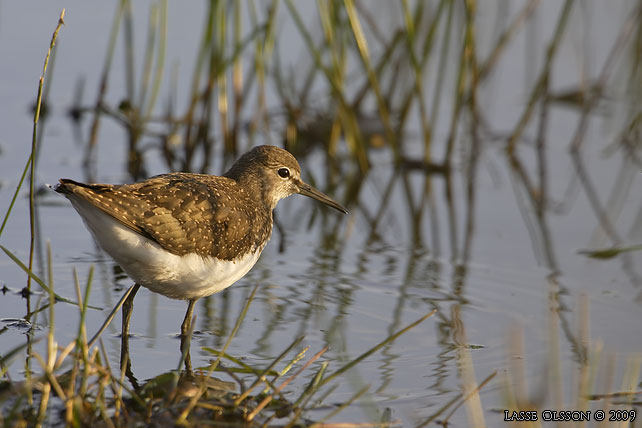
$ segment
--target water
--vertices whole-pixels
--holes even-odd
[[[638,251],[608,260],[589,259],[578,250],[609,247],[613,242],[590,200],[594,193],[622,247],[640,243],[640,164],[616,144],[629,110],[636,110],[625,93],[641,89],[633,84],[627,87],[614,77],[604,107],[590,116],[579,163],[568,152],[579,118],[579,109],[552,102],[547,111],[545,162],[539,162],[535,143],[538,129],[531,124],[517,150],[518,165],[501,149],[524,108],[560,9],[548,3],[541,6],[526,28],[529,39],[518,38],[508,46],[493,77],[479,89],[479,105],[489,127],[483,130],[470,201],[467,144],[459,145],[450,179],[413,170],[393,171],[388,149],[371,150],[372,169],[361,184],[358,198],[346,202],[351,213],[346,217],[298,195],[281,202],[275,214],[284,233],[277,232],[252,271],[229,290],[198,302],[196,333],[191,347],[194,366],[204,366],[212,357],[203,347],[221,349],[250,290],[259,283],[258,295],[227,353],[257,365],[266,365],[301,334],[311,355],[327,345],[331,348],[322,358],[335,370],[435,308],[437,313],[377,352],[345,374],[324,404],[342,403],[368,384],[368,392],[333,420],[358,422],[379,420],[386,409],[406,426],[418,425],[462,391],[464,353],[469,352],[477,383],[497,372],[480,394],[487,426],[499,426],[507,404],[502,393],[507,370],[522,362],[529,393],[545,392],[547,406],[553,406],[544,376],[551,361],[548,350],[557,342],[564,403],[572,409],[582,354],[578,345],[599,345],[616,359],[615,385],[621,385],[627,359],[642,352],[639,330],[641,292]],[[73,101],[77,78],[85,78],[84,104],[92,103],[97,90],[114,4],[70,3],[58,45],[49,96],[51,112],[44,124],[36,183],[39,188],[62,177],[84,179],[81,149],[64,111]],[[29,108],[35,96],[45,50],[59,12],[57,4],[41,3],[36,14],[21,3],[1,3],[0,14],[0,130],[0,205],[4,214],[30,149],[32,120]],[[74,269],[83,285],[91,266],[95,266],[90,304],[110,309],[130,283],[96,247],[71,206],[55,193],[44,190],[37,207],[38,246],[35,271],[45,278],[45,241],[51,244],[56,292],[75,301]],[[583,11],[575,8],[550,80],[553,93],[579,86],[582,69],[592,80],[599,74],[632,5],[617,1],[611,8],[595,3]],[[141,381],[176,368],[180,357],[177,333],[187,305],[141,289],[135,301],[130,348],[133,374]],[[200,29],[187,31],[202,19],[203,4],[171,5],[167,60],[179,65],[178,91],[187,91]],[[25,317],[25,301],[18,292],[27,284],[24,272],[4,254],[0,258],[0,284],[9,288],[1,297],[0,355],[26,342],[25,326],[14,322]],[[99,138],[95,181],[118,182],[130,180],[125,167],[126,138],[118,123],[103,118]],[[29,217],[25,186],[0,241],[23,261],[28,259]],[[75,338],[79,322],[76,306],[56,304],[56,340],[64,345]],[[435,153],[443,153],[450,123],[451,89],[448,85],[434,132]],[[485,58],[492,43],[494,13],[479,10],[478,56]],[[120,349],[119,322],[114,322],[102,336],[113,368],[118,365]],[[318,150],[300,160],[324,191],[325,156]],[[300,40],[281,35],[280,51],[291,64],[306,56]],[[117,104],[123,84],[121,52],[115,56],[108,100]],[[539,186],[538,173],[543,165],[547,189],[545,214],[538,215],[537,202],[527,190]],[[137,52],[141,52],[149,3],[135,3]],[[404,145],[409,157],[423,153],[417,119]],[[346,161],[340,185],[331,193],[340,202],[354,180],[354,169]],[[148,174],[166,172],[157,150],[146,154]],[[46,311],[33,318],[35,337],[45,337],[49,323]],[[90,310],[87,320],[88,335],[96,331],[107,314]],[[11,379],[22,380],[24,366],[19,358],[8,368]],[[459,427],[471,423],[463,406],[450,420]],[[292,383],[289,398],[299,395],[312,373]],[[588,301],[588,336],[582,333],[583,302]],[[282,9],[283,32],[295,31]],[[223,163],[216,157],[209,171],[220,174]],[[89,116],[80,128],[83,142],[88,134]],[[453,82],[456,69],[450,61],[448,82]],[[623,75],[627,60],[613,73]],[[512,17],[520,10],[517,6],[506,13]],[[329,408],[311,414],[322,418]],[[279,102],[269,88],[270,102]],[[600,31],[588,31],[598,22]],[[44,341],[34,347],[43,352]],[[32,304],[46,295],[33,296]]]

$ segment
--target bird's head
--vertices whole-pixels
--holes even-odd
[[[264,197],[270,203],[273,210],[278,201],[293,194],[300,194],[310,197],[342,212],[348,213],[344,207],[319,190],[304,182],[301,178],[301,169],[295,157],[286,150],[273,146],[257,146],[238,159],[225,176],[236,180],[242,184],[253,185],[260,183]]]

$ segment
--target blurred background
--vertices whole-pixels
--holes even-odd
[[[74,275],[83,285],[94,266],[89,304],[106,309],[87,311],[86,328],[91,336],[131,282],[95,244],[68,202],[44,186],[62,177],[91,182],[123,183],[174,170],[222,174],[240,154],[259,143],[286,147],[301,161],[304,179],[345,205],[351,213],[345,217],[297,196],[278,205],[274,236],[255,268],[232,288],[198,302],[196,331],[191,347],[194,367],[206,365],[212,356],[202,347],[221,348],[252,286],[260,284],[254,303],[227,352],[256,366],[266,365],[299,335],[314,352],[329,344],[330,348],[320,361],[336,369],[434,309],[436,313],[343,374],[339,383],[327,388],[314,416],[370,387],[332,421],[375,422],[387,417],[408,426],[432,426],[448,417],[456,425],[499,426],[508,408],[601,409],[620,404],[625,409],[640,409],[642,279],[638,244],[642,244],[641,138],[642,122],[642,4],[639,0],[597,1],[475,0],[387,1],[223,1],[197,2],[129,1],[93,3],[66,1],[66,16],[46,72],[35,154],[33,273],[47,278],[46,243],[50,242],[56,293],[75,301]],[[30,257],[29,185],[26,181],[8,218],[6,213],[31,152],[35,100],[45,55],[62,6],[53,2],[0,2],[0,210],[4,220],[0,243],[26,265]],[[133,374],[141,381],[176,368],[181,355],[176,335],[187,304],[141,290],[135,302],[130,347]],[[36,286],[26,299],[27,274],[6,253],[0,253],[0,355],[48,333],[49,312],[38,310],[48,299]],[[75,339],[79,320],[77,307],[56,303],[56,340],[63,345]],[[120,350],[119,321],[102,336],[110,360],[117,368]],[[29,367],[23,349],[2,372],[13,381],[21,381]],[[310,377],[291,384],[293,392],[304,388]],[[44,341],[29,346],[44,350]]]

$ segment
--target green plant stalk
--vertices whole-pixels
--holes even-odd
[[[315,423],[311,424],[309,428],[319,428],[325,425],[324,422],[335,416],[340,412],[346,408],[360,397],[370,389],[370,385],[366,385],[356,393],[347,401],[341,404],[334,410],[325,416]]]
[[[315,401],[315,405],[320,405],[325,402],[325,400],[329,397],[338,389],[340,385],[338,383],[334,383],[336,384],[332,385],[318,397]]]
[[[144,113],[143,117],[148,120],[152,113],[156,103],[160,89],[165,62],[167,39],[167,22],[168,18],[167,9],[167,1],[165,0],[161,2],[160,11],[158,18],[159,24],[157,53],[156,64],[156,68],[152,84],[151,94],[147,103],[144,107]],[[143,106],[141,103],[141,109]]]
[[[265,96],[265,68],[263,52],[263,46],[265,42],[261,42],[260,38],[256,38],[255,43],[253,59],[254,72],[258,87],[257,92],[257,100],[255,112],[248,126],[247,143],[250,147],[254,146],[254,139],[255,133],[263,119],[264,122],[264,132],[269,136],[269,125],[265,124],[266,109]],[[250,25],[253,28],[258,27],[258,20],[256,6],[254,0],[248,0],[248,6]],[[269,26],[269,21],[265,26],[264,38],[267,38],[267,33]],[[269,143],[269,137],[267,139]]]
[[[105,63],[101,75],[98,93],[94,109],[94,115],[90,131],[89,140],[84,162],[86,164],[90,162],[91,155],[97,141],[98,131],[100,123],[101,111],[101,107],[107,88],[108,78],[115,50],[115,47],[118,36],[121,21],[127,0],[121,0],[110,30],[110,35],[106,54],[105,55]]]
[[[28,156],[28,158],[25,166],[23,170],[22,174],[10,203],[6,213],[3,219],[2,225],[0,227],[0,237],[4,229],[8,220],[10,214],[16,201],[18,195],[23,183],[32,161],[33,153]]]
[[[60,29],[64,23],[65,8],[63,8],[59,18],[58,23],[53,33],[47,53],[45,57],[42,74],[39,80],[38,90],[35,110],[32,137],[31,153],[29,157],[30,173],[29,211],[30,217],[30,240],[29,265],[29,270],[32,270],[33,264],[33,259],[35,240],[35,221],[34,198],[35,166],[35,158],[37,139],[37,127],[40,115],[44,82],[44,78],[46,73],[50,56],[53,49]],[[30,302],[31,280],[31,276],[27,275],[27,280],[27,312],[30,312],[29,307]],[[20,185],[23,183],[21,179]]]
[[[456,138],[459,120],[463,105],[467,70],[466,52],[469,47],[468,38],[464,38],[459,55],[459,64],[454,96],[455,102],[454,102],[446,148],[444,163],[450,164]]]
[[[102,417],[105,424],[108,428],[117,428],[112,422],[109,416],[109,412],[105,405],[104,393],[105,385],[108,381],[100,381],[99,384],[99,393],[96,400],[98,404],[98,408],[100,409],[100,414]],[[77,425],[80,426],[80,421],[78,421]]]
[[[49,60],[48,71],[45,78],[42,95],[42,104],[46,108],[53,82],[57,50],[53,49]],[[46,117],[43,117],[39,124],[39,131],[37,136],[36,149],[33,158],[33,169],[37,170],[38,166],[38,160],[39,160],[45,135],[45,131]],[[44,260],[41,253],[36,253],[36,262]],[[36,215],[36,233],[38,233],[38,219]]]
[[[433,414],[420,424],[414,428],[422,428],[428,425],[454,404],[462,397],[463,393],[458,393],[450,400],[441,407]],[[512,408],[516,408],[516,406]]]
[[[268,392],[270,388],[274,390],[276,387],[271,380],[265,377],[269,375],[274,376],[279,376],[279,373],[274,370],[270,370],[267,372],[250,366],[240,360],[239,359],[228,354],[224,354],[218,351],[208,347],[203,347],[201,349],[231,361],[240,366],[237,368],[232,368],[226,367],[221,370],[229,374],[235,373],[252,374],[258,377],[268,385],[266,389]],[[277,362],[280,360],[277,357]]]
[[[278,0],[273,0],[268,9],[268,13],[263,40],[256,38],[255,46],[254,65],[258,83],[258,97],[256,119],[256,124],[251,129],[249,138],[252,139],[254,129],[258,127],[258,123],[262,122],[265,132],[266,137],[269,138],[270,133],[269,116],[265,94],[266,88],[266,59],[271,57],[272,52],[274,45],[274,38],[275,18],[278,7]],[[256,3],[252,0],[249,3],[250,7],[251,23],[254,28],[259,27],[256,15]]]
[[[182,168],[190,168],[196,144],[203,141],[210,125],[211,118],[212,100],[218,101],[219,113],[222,109],[226,113],[227,106],[226,93],[220,88],[225,88],[225,84],[221,82],[225,77],[226,69],[242,54],[245,47],[261,32],[259,27],[252,31],[238,46],[234,46],[232,52],[229,56],[225,57],[225,45],[219,39],[225,40],[225,33],[221,31],[225,26],[226,18],[222,2],[211,2],[206,27],[202,41],[203,41],[195,69],[189,106],[183,120],[185,130],[183,163]],[[202,120],[194,127],[194,119],[196,108],[201,105]],[[204,71],[207,81],[203,90],[199,90],[200,73]],[[205,169],[209,158],[207,155],[211,148],[209,143],[205,142],[205,154],[204,166],[200,169]],[[218,88],[218,100],[214,100],[213,91]],[[229,132],[224,129],[223,134],[229,136]],[[193,130],[196,129],[196,136],[192,137]],[[221,124],[227,126],[227,120]]]
[[[318,389],[320,380],[321,380],[327,368],[329,363],[328,361],[324,361],[315,375],[298,399],[294,403],[292,407],[296,409],[290,421],[286,424],[284,428],[292,428],[298,421],[301,415]],[[329,388],[331,392],[335,388]]]
[[[132,103],[134,103],[135,91],[135,65],[134,42],[133,17],[131,1],[129,0],[124,0],[123,3],[124,34],[123,38],[124,44],[124,63],[125,67],[126,95],[127,99]]]
[[[231,139],[230,144],[232,144],[233,153],[237,153],[239,149],[238,146],[238,133],[241,121],[240,115],[244,99],[243,94],[243,70],[242,63],[239,55],[233,60],[232,69],[232,84],[234,99],[233,118],[231,128]],[[234,2],[233,6],[234,20],[234,38],[233,45],[236,47],[240,46],[242,37],[241,2]]]
[[[532,116],[536,102],[541,97],[547,95],[541,89],[547,85],[553,60],[560,44],[560,41],[566,27],[572,6],[574,0],[566,0],[556,26],[553,38],[549,44],[547,50],[545,63],[541,73],[530,95],[527,105],[516,126],[509,138],[507,144],[507,150],[510,154],[513,152],[517,141],[521,136]]]
[[[54,338],[55,326],[55,303],[56,297],[53,288],[53,281],[51,255],[51,247],[49,243],[47,245],[47,255],[49,279],[49,327],[47,345],[47,362],[44,364],[39,355],[34,353],[34,357],[38,359],[42,365],[49,382],[44,383],[39,409],[36,426],[41,426],[45,418],[47,411],[49,397],[52,386],[54,386],[59,397],[63,400],[65,396],[61,388],[57,383],[54,376],[53,371],[56,355],[56,346]],[[60,18],[58,26],[54,35],[55,35],[62,24],[65,10],[63,9]],[[41,76],[41,82],[44,80]],[[52,42],[53,45],[55,37]]]
[[[506,47],[513,36],[519,28],[530,16],[535,10],[540,0],[530,0],[528,2],[504,32],[498,38],[494,48],[493,48],[486,61],[480,66],[479,77],[481,81],[487,76],[499,59],[501,53]]]
[[[560,353],[560,314],[559,316],[560,306],[559,298],[560,290],[559,283],[551,277],[548,282],[548,289],[549,313],[548,322],[549,342],[547,355],[548,361],[547,380],[550,386],[548,394],[551,398],[551,404],[556,408],[562,408],[563,404],[563,387],[561,379],[563,379],[560,361],[559,357]]]
[[[576,400],[572,408],[582,411],[587,410],[588,406],[588,402],[587,397],[593,388],[593,380],[591,374],[595,370],[597,365],[590,351],[590,335],[589,326],[590,312],[588,296],[584,294],[578,298],[576,313],[577,323],[576,339],[579,346],[579,355],[581,355],[578,362],[577,381],[577,391]]]
[[[388,69],[394,70],[399,68],[399,61],[393,61],[394,55],[400,42],[403,40],[403,31],[397,30],[391,40],[385,45],[385,49],[378,58],[378,62],[374,67],[374,71],[377,76],[383,76],[384,72]],[[361,88],[354,97],[353,105],[355,110],[359,111],[361,105],[369,90],[369,82],[364,82]],[[384,96],[385,99],[391,100],[395,98],[396,86],[399,82],[399,79],[393,78],[390,83]],[[416,95],[414,90],[412,90],[412,98]],[[399,125],[404,122],[398,121]]]
[[[296,407],[296,408],[292,417],[290,420],[283,428],[291,428],[295,426],[304,410],[302,407]],[[265,425],[264,424],[264,428],[267,426]]]
[[[294,365],[303,358],[309,349],[309,346],[305,346],[285,367],[280,371],[279,371],[271,381],[272,385],[279,379],[289,372]],[[264,394],[269,394],[269,389],[273,386],[269,385],[261,392]]]
[[[372,87],[377,101],[378,109],[384,125],[386,135],[391,147],[396,161],[400,163],[401,157],[401,151],[395,134],[392,128],[389,111],[385,101],[383,97],[377,77],[372,67],[366,39],[361,26],[354,4],[354,0],[345,0],[345,5],[353,35],[364,67],[366,71],[369,82]]]
[[[46,292],[49,293],[50,291],[49,287],[34,273],[21,261],[10,251],[4,246],[0,245],[0,249],[1,249],[21,268]],[[57,301],[76,305],[78,303],[54,293],[55,299]],[[87,306],[90,308],[98,310],[102,310],[102,308],[93,306]]]
[[[335,43],[334,36],[335,32],[339,30],[341,23],[336,20],[335,2],[321,0],[317,0],[317,9],[319,13],[319,20],[321,23],[323,32],[327,42],[331,49]],[[336,51],[331,53],[335,55]]]
[[[154,45],[156,36],[158,29],[158,12],[157,5],[153,4],[150,7],[148,28],[141,80],[137,105],[142,118],[145,114],[144,108],[151,79],[152,68],[154,53]],[[131,102],[135,103],[136,101],[132,99]]]
[[[470,104],[469,108],[473,114],[473,124],[478,123],[477,100],[477,91],[479,79],[479,68],[477,60],[475,21],[476,11],[476,0],[466,0],[465,3],[466,28],[465,35],[467,48],[465,52],[470,78],[470,96],[468,100]]]
[[[465,36],[467,40],[466,61],[470,81],[468,87],[468,95],[466,98],[470,116],[469,125],[470,144],[467,162],[467,166],[468,172],[466,182],[466,217],[464,229],[464,239],[462,256],[464,261],[469,260],[471,248],[471,241],[475,227],[475,218],[476,188],[477,166],[480,155],[481,147],[481,143],[479,134],[480,114],[478,106],[477,95],[479,83],[479,73],[477,57],[475,30],[476,0],[465,0],[466,22],[466,31]]]
[[[309,349],[309,346],[306,346],[298,353],[297,354],[278,374],[273,380],[273,382],[275,381],[289,372],[294,365],[299,361],[304,358],[305,355]]]
[[[80,321],[79,332],[75,341],[75,351],[73,354],[73,361],[67,391],[67,396],[71,398],[65,402],[66,411],[65,415],[65,419],[68,426],[74,425],[74,405],[76,401],[76,397],[83,397],[84,385],[81,381],[80,391],[77,395],[75,392],[76,380],[79,370],[79,361],[83,359],[83,365],[86,371],[87,366],[85,356],[86,346],[84,349],[80,340],[82,327],[84,324]],[[83,308],[81,292],[76,269],[74,267],[73,272],[73,277],[77,300],[81,314],[81,320]]]
[[[123,389],[125,388],[124,379],[126,375],[127,369],[127,363],[129,359],[129,355],[127,358],[123,359],[120,366],[120,374],[119,378],[113,378],[113,380],[117,381],[116,390],[116,400],[115,417],[118,418],[121,412],[121,403],[125,413],[127,410],[126,405],[124,405],[123,394]]]
[[[51,364],[45,362],[41,356],[37,353],[33,353],[34,358],[39,362],[44,371],[43,384],[46,378],[47,383],[44,384],[49,385],[52,390],[53,388],[59,398],[64,401],[66,400],[66,396],[60,384],[56,378],[53,372],[53,364],[55,361],[56,354],[55,351],[55,342],[53,342],[54,346],[54,352],[52,355],[52,360]],[[46,402],[43,398],[43,402],[47,403]],[[46,403],[45,405],[45,412],[46,410]]]
[[[229,120],[228,116],[229,108],[226,68],[223,64],[225,61],[225,50],[227,39],[227,15],[225,6],[223,1],[217,2],[217,32],[216,36],[218,44],[216,45],[215,60],[214,67],[210,68],[211,78],[214,82],[213,76],[216,75],[216,84],[218,88],[217,106],[220,114],[220,124],[223,137],[225,153],[233,153],[233,148],[230,139]]]
[[[27,272],[27,313],[31,313],[30,306],[31,285],[35,236],[34,184],[35,180],[35,159],[38,137],[37,128],[42,101],[44,80],[50,56],[55,44],[60,29],[64,23],[65,8],[62,9],[57,25],[53,33],[43,66],[43,71],[39,81],[32,136],[31,152],[28,159],[0,229],[0,236],[3,231],[16,200],[18,194],[26,176],[27,169],[30,168],[30,183],[29,202],[30,224],[30,238],[29,267],[25,266],[5,248],[0,246],[3,250]],[[40,426],[46,414],[50,384],[46,383],[42,396],[36,425]],[[30,359],[28,356],[25,362],[25,370],[27,383],[31,384],[31,378]],[[55,294],[48,290],[50,295],[50,310],[53,315],[53,306]],[[31,388],[29,388],[28,397],[31,404],[33,399],[31,392]],[[30,338],[28,338],[29,355],[31,353]],[[47,290],[47,286],[43,287]]]
[[[336,38],[335,35],[342,27],[342,23],[337,19],[337,11],[334,2],[317,0],[317,8],[319,12],[319,18],[325,38],[325,44],[329,47],[331,55],[332,63],[330,70],[338,87],[340,92],[344,92],[345,76],[347,65],[345,43],[337,43],[337,39],[341,39],[341,33]],[[340,104],[333,120],[332,131],[329,138],[327,151],[330,156],[334,156],[337,143],[340,137],[340,123],[344,124],[346,139],[350,146],[354,147],[358,144],[361,146],[363,142],[360,137],[355,137],[355,133],[359,134],[358,126],[352,126],[351,123],[357,123],[346,118],[359,107],[353,103],[349,111],[345,114],[340,113],[346,108]],[[304,105],[308,94],[308,89],[311,85],[312,80],[316,74],[316,70],[312,69],[309,74],[306,82],[304,88],[305,93],[299,103]],[[293,145],[296,141],[296,137],[292,143]],[[350,130],[354,128],[354,132]]]
[[[302,393],[294,403],[294,407],[299,407],[304,401],[305,398],[305,403],[307,403],[318,389],[318,385],[324,374],[327,368],[329,363],[328,361],[324,361],[321,365],[319,369],[313,378]]]
[[[50,313],[47,350],[48,352],[47,366],[51,371],[54,365],[56,353],[54,337],[55,329],[55,309],[54,311],[55,303],[55,298],[53,278],[52,268],[51,247],[49,243],[47,243],[47,255],[49,282],[49,304],[50,306],[49,311]]]
[[[304,336],[300,336],[293,341],[283,352],[268,365],[252,384],[241,394],[237,398],[234,403],[235,406],[238,406],[244,399],[248,397],[252,390],[262,382],[264,381],[269,372],[271,372],[275,365],[281,360],[295,347],[304,339]]]
[[[449,2],[450,6],[448,11],[444,33],[443,41],[439,55],[437,76],[436,81],[435,92],[431,106],[430,123],[434,124],[438,123],[439,117],[439,108],[442,92],[444,86],[443,82],[445,77],[447,65],[448,52],[448,48],[450,44],[450,40],[452,24],[454,12],[454,3]],[[429,57],[429,52],[424,49],[424,56],[422,60],[425,64]],[[441,15],[443,6],[447,1],[445,0],[440,4],[439,13]],[[436,33],[437,23],[436,21],[433,25],[434,32]]]
[[[621,392],[623,391],[625,399],[625,406],[631,407],[634,399],[639,393],[639,389],[636,383],[640,376],[640,372],[642,363],[642,358],[638,355],[631,355],[627,360],[626,366],[622,380]]]
[[[4,377],[9,367],[12,358],[22,353],[22,351],[30,345],[27,343],[20,345],[13,349],[7,352],[0,355],[0,378]],[[31,343],[38,343],[39,339]]]
[[[83,367],[83,374],[80,392],[80,396],[84,396],[86,394],[89,376],[88,355],[88,351],[89,347],[87,342],[86,327],[86,315],[93,274],[93,266],[91,266],[89,272],[87,282],[85,288],[84,298],[81,294],[76,270],[74,268],[74,279],[79,306],[80,316],[79,328],[76,341],[79,348],[79,352],[82,357]]]
[[[200,348],[216,356],[221,356],[226,359],[241,367],[237,369],[227,369],[230,370],[236,370],[235,372],[252,374],[259,375],[264,372],[258,370],[253,367],[248,365],[238,358],[228,354],[223,354],[219,351],[212,348],[206,347]],[[278,372],[274,371],[270,371],[269,375],[278,375]]]
[[[267,18],[265,37],[263,47],[263,53],[269,57],[272,53],[274,48],[275,42],[275,36],[276,18],[279,4],[279,0],[273,0],[271,5],[268,11],[268,20]]]
[[[446,423],[459,407],[465,403],[466,403],[468,399],[477,394],[478,394],[482,387],[484,387],[491,380],[496,376],[497,372],[495,371],[489,375],[475,388],[471,391],[465,396],[461,396],[461,402],[457,404],[443,420],[446,426]]]
[[[339,102],[339,113],[345,133],[346,142],[353,155],[357,160],[362,171],[367,171],[369,164],[365,148],[362,143],[363,139],[356,120],[355,113],[346,99],[343,93],[341,85],[336,79],[335,75],[323,64],[320,52],[315,46],[311,36],[301,18],[296,8],[291,0],[286,0],[286,3],[294,19],[296,25],[313,57],[316,66],[322,71],[331,87],[333,94]]]
[[[38,428],[42,427],[46,414],[51,387],[51,382],[44,382],[42,388],[41,399],[36,420],[35,426]],[[41,361],[41,357],[37,354],[32,354],[35,358]],[[44,365],[44,361],[40,363]]]
[[[437,29],[439,26],[444,9],[447,3],[453,4],[448,0],[441,0],[430,25],[430,29],[426,35],[423,42],[423,47],[421,55],[420,68],[425,68],[430,58],[430,54],[432,51],[434,41]],[[451,25],[453,10],[452,6],[448,16],[447,29],[449,29]],[[445,35],[445,46],[449,45],[448,40],[451,31],[447,31]],[[443,59],[443,51],[440,60],[440,65]]]
[[[389,115],[385,101],[382,96],[378,80],[371,63],[367,42],[361,26],[353,0],[345,0],[344,3],[349,20],[351,31],[358,50],[359,56],[367,73],[367,77],[374,92],[380,111],[381,116],[385,126],[389,128],[389,132],[391,132],[390,120]]]
[[[201,71],[205,65],[205,61],[211,45],[214,31],[214,20],[215,20],[213,4],[210,1],[209,8],[209,12],[207,15],[205,28],[202,36],[198,54],[191,81],[190,100],[188,109],[185,116],[186,129],[185,144],[191,144],[190,138],[192,126],[194,111],[199,100],[199,90]]]
[[[322,349],[309,360],[296,372],[291,376],[285,380],[274,390],[273,394],[266,396],[246,418],[246,421],[252,421],[261,410],[270,403],[273,398],[275,394],[279,394],[285,387],[323,354],[328,350],[327,346]]]
[[[416,92],[419,108],[420,120],[423,132],[424,152],[424,161],[428,164],[431,160],[431,153],[430,149],[431,143],[431,132],[430,125],[427,118],[427,110],[424,99],[424,94],[422,69],[415,52],[415,39],[416,35],[413,21],[407,0],[402,0],[402,6],[406,28],[405,32],[407,44],[413,70]]]
[[[125,389],[141,408],[145,408],[145,401],[141,398],[137,392],[129,388],[123,383],[121,383],[119,379],[115,378],[110,367],[108,357],[102,339],[99,341],[100,347],[100,352],[102,352],[103,358],[105,362],[104,370],[106,370],[106,376],[109,381],[110,387],[112,391],[114,397],[116,401],[116,407],[117,413],[121,407],[125,408],[126,406],[121,397],[118,396],[117,389],[118,385]]]
[[[120,308],[121,308],[125,301],[132,291],[137,284],[134,284],[125,292],[121,298],[114,307],[108,316],[99,329],[90,340],[88,343],[88,346],[91,347],[111,322]]]
[[[392,342],[400,336],[413,328],[437,312],[437,309],[433,310],[416,321],[395,333],[389,336],[381,342],[362,354],[319,382],[319,386],[324,385],[353,367],[358,363],[366,358],[387,344]]]
[[[621,247],[615,247],[599,250],[579,250],[578,253],[592,258],[601,259],[609,259],[617,256],[622,253],[637,251],[642,251],[642,245],[633,245],[635,246]]]

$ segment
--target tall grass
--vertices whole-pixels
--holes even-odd
[[[137,426],[141,423],[154,424],[202,425],[214,420],[222,424],[230,423],[259,424],[263,426],[281,426],[284,420],[288,426],[317,426],[322,421],[335,416],[365,391],[361,392],[317,422],[307,416],[308,411],[323,404],[319,395],[325,385],[338,382],[339,376],[434,314],[434,310],[411,324],[389,336],[359,357],[327,374],[333,363],[326,361],[314,368],[315,363],[326,351],[327,347],[306,359],[307,347],[294,355],[289,362],[283,362],[305,338],[299,337],[266,367],[250,366],[237,357],[227,354],[227,350],[244,320],[258,287],[249,294],[232,330],[221,350],[205,349],[215,357],[211,364],[194,372],[180,370],[183,363],[189,359],[189,345],[185,346],[177,370],[161,374],[142,385],[128,386],[125,382],[125,366],[118,372],[113,372],[101,340],[99,347],[88,342],[85,322],[92,277],[90,270],[83,293],[74,272],[79,321],[77,335],[69,344],[62,346],[55,340],[55,321],[56,297],[53,291],[53,282],[50,247],[48,247],[48,300],[45,305],[49,310],[49,323],[45,358],[31,349],[30,355],[39,365],[32,377],[23,382],[5,382],[2,388],[13,393],[0,395],[0,421],[9,426],[54,426],[57,419],[69,426],[87,426],[100,423],[110,426]],[[289,384],[311,370],[315,370],[311,381],[296,400],[289,401],[284,393]],[[23,345],[2,357],[1,363],[4,369],[22,353]],[[233,382],[224,382],[212,376],[215,371],[220,376],[229,375]],[[382,427],[398,423],[394,420],[375,424]],[[220,362],[224,359],[237,365],[222,367]],[[253,376],[254,380],[249,387],[245,387],[245,381]],[[316,406],[308,406],[313,397],[317,398]],[[25,399],[29,396],[37,397],[34,402]],[[286,376],[293,369],[293,374]]]
[[[258,134],[265,142],[272,142],[277,132],[286,147],[297,154],[307,153],[312,146],[322,146],[329,158],[334,159],[343,143],[351,161],[364,173],[370,168],[369,149],[383,146],[389,149],[394,164],[399,167],[428,169],[441,172],[454,162],[458,142],[466,150],[479,150],[469,138],[469,123],[478,135],[487,127],[477,94],[478,88],[490,78],[506,50],[533,16],[539,5],[537,0],[528,1],[512,20],[506,24],[482,57],[476,47],[478,9],[475,1],[456,2],[444,0],[432,3],[403,1],[388,3],[384,6],[402,18],[397,22],[385,23],[360,2],[331,0],[316,2],[316,20],[301,16],[300,6],[290,0],[285,1],[285,8],[276,0],[260,4],[213,0],[207,4],[184,112],[176,111],[176,95],[170,95],[162,117],[158,116],[157,100],[165,78],[165,41],[167,37],[167,6],[164,1],[151,8],[140,79],[136,79],[131,8],[128,0],[122,0],[115,15],[96,102],[87,158],[93,153],[100,116],[107,115],[122,124],[129,134],[128,169],[133,178],[145,176],[144,153],[151,147],[162,147],[162,156],[169,169],[207,171],[218,147],[223,154],[237,155],[245,139],[254,140]],[[535,107],[546,108],[551,71],[568,28],[569,17],[576,11],[574,0],[566,0],[561,7],[538,77],[530,89],[528,99],[514,127],[505,138],[505,148],[512,156],[529,123],[533,123]],[[278,20],[290,20],[307,52],[294,73],[286,74],[278,54],[280,42],[276,29]],[[119,28],[125,43],[126,85],[120,105],[111,107],[104,102]],[[423,154],[420,159],[409,157],[406,146],[418,123]],[[451,107],[444,144],[435,145],[436,132],[447,105]],[[267,85],[273,85],[279,98],[275,106],[266,106]],[[328,88],[322,102],[311,102],[312,96],[318,97],[319,86]],[[166,123],[166,132],[159,134],[150,124],[159,121]],[[139,144],[144,138],[157,144]],[[617,58],[611,57],[606,64],[614,64]],[[448,71],[454,67],[456,71],[449,78]],[[446,93],[452,102],[444,103]]]

